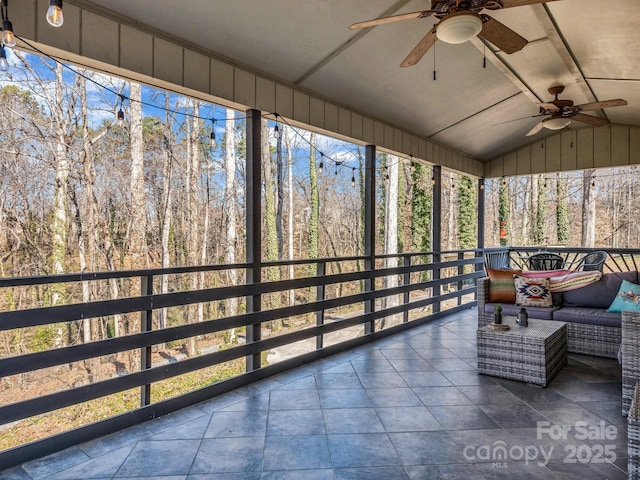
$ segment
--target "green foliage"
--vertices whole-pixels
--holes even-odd
[[[411,228],[412,244],[413,251],[425,252],[430,250],[432,203],[432,192],[430,179],[432,174],[431,168],[419,163],[415,163],[412,173],[412,180],[413,184]]]
[[[545,213],[547,198],[547,191],[546,178],[542,175],[538,182],[538,188],[536,193],[537,197],[537,207],[534,225],[533,228],[533,238],[534,244],[541,244],[545,242]]]
[[[557,177],[556,198],[556,217],[557,239],[559,243],[567,243],[569,240],[569,215],[567,201],[567,188],[566,179],[560,173]]]
[[[508,187],[504,177],[500,180],[498,198],[499,203],[498,210],[499,232],[499,241],[501,246],[508,246],[508,237],[509,231],[508,227],[510,214],[508,188]]]
[[[458,216],[458,233],[459,249],[475,248],[477,242],[476,235],[477,214],[475,198],[475,190],[472,179],[466,175],[460,178],[459,186],[457,190],[457,198],[459,215]]]
[[[56,331],[55,325],[47,325],[37,329],[30,343],[30,352],[35,352],[44,351],[53,348],[55,339]]]
[[[309,175],[310,197],[309,239],[309,259],[317,259],[319,254],[318,245],[319,219],[319,196],[315,150],[315,143],[316,137],[313,132],[310,137],[310,143],[314,147],[310,149],[309,160]],[[317,269],[314,263],[309,266],[309,275],[315,277]]]

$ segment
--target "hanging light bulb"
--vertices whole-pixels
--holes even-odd
[[[352,187],[355,187],[355,167],[353,167],[352,170],[352,174],[351,183]]]
[[[120,108],[117,113],[117,121],[119,126],[123,126],[125,116],[123,111],[122,108]]]
[[[3,44],[8,47],[12,47],[16,45],[15,35],[14,34],[12,24],[8,19],[4,19],[2,23],[3,32],[2,41]]]
[[[3,45],[0,45],[0,70],[5,71],[9,70],[8,69],[8,63],[5,49]]]
[[[435,185],[436,183],[435,176],[432,176],[431,181],[432,185]]]
[[[6,46],[11,47],[15,46],[16,42],[15,37],[13,30],[12,24],[8,17],[8,0],[2,0],[1,6],[2,28],[3,32],[2,37],[2,43]]]
[[[49,3],[50,5],[47,11],[46,16],[47,21],[50,25],[54,27],[58,27],[62,26],[64,20],[62,10],[62,0],[50,0]]]
[[[211,119],[212,125],[212,129],[210,135],[210,147],[211,149],[215,148],[216,141],[215,130],[215,119]]]
[[[274,136],[277,140],[279,137],[279,127],[277,122],[274,127]]]
[[[321,153],[320,161],[318,169],[319,174],[322,174],[323,172],[324,165],[323,161],[324,155],[325,154]]]

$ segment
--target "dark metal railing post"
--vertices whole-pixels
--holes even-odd
[[[461,275],[460,276],[464,274],[464,265],[459,265],[458,268],[458,275]],[[463,286],[463,282],[460,280],[457,285],[458,293],[462,290]],[[458,252],[457,256],[458,260],[464,260],[464,252]],[[457,305],[461,305],[462,303],[462,298],[460,294],[459,294],[457,298]]]
[[[411,273],[408,271],[403,274],[403,285],[409,285],[411,281]],[[403,255],[403,267],[411,267],[411,255]],[[403,293],[403,299],[404,305],[408,305],[410,300],[410,293],[411,292],[407,291]],[[403,312],[403,323],[407,323],[409,320],[409,312],[407,308]]]
[[[325,293],[326,287],[324,283],[316,286],[316,299],[319,303],[325,299]],[[316,325],[320,326],[324,324],[325,316],[325,309],[321,306],[316,312]],[[322,261],[318,261],[317,266],[317,277],[321,278],[324,277],[326,270],[326,262]],[[323,335],[316,335],[316,349],[319,350],[323,348]]]
[[[442,248],[441,233],[441,225],[442,185],[442,166],[433,166],[432,204],[432,240],[431,245],[433,253],[432,262],[437,263],[441,261],[441,253]],[[441,270],[439,266],[438,268],[432,268],[432,279],[436,281],[441,279]],[[433,297],[439,297],[441,294],[441,287],[439,284],[433,287],[432,292]],[[437,313],[441,311],[441,302],[439,300],[433,304],[433,313]]]
[[[375,298],[373,298],[373,294],[375,290],[375,278],[374,274],[375,266],[375,210],[376,206],[375,199],[375,169],[376,145],[367,145],[365,148],[365,175],[364,198],[364,236],[365,270],[369,275],[365,280],[365,291],[370,292],[372,296],[371,300],[364,301],[364,310],[365,314],[375,313]],[[364,334],[369,334],[375,332],[375,321],[371,320],[364,323]]]
[[[261,192],[262,178],[261,165],[261,127],[262,117],[260,111],[252,109],[247,111],[246,118],[246,244],[246,256],[247,262],[253,265],[247,269],[246,280],[248,285],[261,283],[261,237],[262,233],[261,218],[261,205],[262,201]],[[261,340],[261,323],[246,325],[246,343],[254,343]],[[261,294],[246,296],[246,309],[247,313],[261,312]],[[246,357],[246,371],[252,371],[261,367],[261,354],[257,353]]]
[[[140,311],[140,326],[141,332],[150,332],[153,328],[152,322],[153,318],[153,310]],[[141,348],[141,372],[152,367],[152,345],[148,345]],[[140,288],[141,296],[149,296],[153,295],[153,275],[141,276],[141,284]],[[145,384],[140,387],[140,405],[143,407],[151,403],[151,384]]]

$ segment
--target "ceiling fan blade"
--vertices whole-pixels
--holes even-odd
[[[492,43],[507,54],[511,54],[520,50],[528,43],[527,40],[512,30],[488,15],[482,15],[483,21],[483,27],[482,31],[479,35]]]
[[[606,125],[610,123],[607,119],[596,117],[589,115],[578,113],[571,116],[571,120],[576,120],[589,125],[594,126],[601,126]]]
[[[437,38],[436,33],[436,27],[433,27],[420,41],[407,56],[400,65],[402,67],[407,67],[412,66],[418,63],[426,53],[434,44]]]
[[[422,18],[430,16],[433,12],[432,10],[426,10],[422,11],[419,11],[408,13],[384,17],[367,21],[359,22],[353,24],[349,26],[349,29],[353,30],[371,27],[383,24],[406,20],[416,18]]]
[[[553,1],[558,1],[556,0],[501,0],[502,8],[508,8],[536,4],[545,3]]]
[[[534,135],[540,131],[543,127],[543,122],[540,122],[534,126],[526,135],[526,136],[530,136]]]
[[[597,110],[605,108],[627,105],[627,101],[622,99],[614,99],[605,101],[589,103],[575,106],[582,111],[590,111]]]
[[[537,114],[539,115],[534,115],[523,117],[518,118],[505,121],[493,124],[490,126],[497,126],[522,120],[526,119],[535,118],[547,115],[545,114]]]
[[[556,105],[552,103],[541,103],[537,105],[542,109],[548,110],[552,110],[556,111],[560,108]]]

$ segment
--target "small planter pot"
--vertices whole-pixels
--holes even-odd
[[[502,324],[502,313],[494,313],[494,323],[497,324]]]

